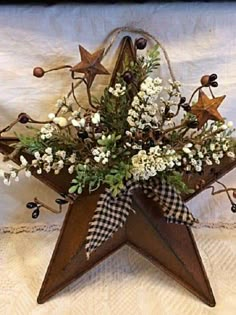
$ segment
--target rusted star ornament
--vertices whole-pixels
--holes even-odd
[[[109,73],[104,66],[100,63],[102,59],[104,51],[104,49],[101,49],[92,53],[88,52],[85,48],[80,45],[79,44],[79,49],[81,57],[81,62],[80,62],[71,68],[72,74],[75,72],[79,73],[83,73],[85,74],[85,78],[87,82],[88,87],[90,88],[93,82],[96,75],[98,74],[102,74],[106,75],[109,74]]]
[[[220,114],[217,109],[219,107],[226,96],[226,95],[221,96],[210,99],[201,89],[199,92],[199,96],[198,100],[196,104],[192,106],[191,111],[197,118],[198,124],[199,122],[198,129],[200,129],[208,120],[223,121],[224,121],[223,117]]]

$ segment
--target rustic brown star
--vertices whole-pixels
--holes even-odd
[[[197,118],[199,124],[198,129],[199,129],[209,120],[224,121],[223,117],[220,114],[217,109],[221,104],[225,97],[225,95],[218,97],[213,98],[211,99],[201,90],[199,91],[199,95],[198,102],[194,105],[192,106],[191,113],[193,113]]]
[[[92,54],[88,52],[85,48],[80,45],[79,44],[79,49],[81,57],[81,62],[77,64],[70,69],[73,72],[83,73],[85,74],[85,78],[89,88],[92,84],[94,79],[97,74],[109,74],[109,73],[101,63],[100,63],[102,59],[104,51],[104,49],[101,49],[97,51]]]

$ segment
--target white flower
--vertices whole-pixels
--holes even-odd
[[[95,155],[94,160],[99,163],[101,159],[101,157],[100,156],[96,156]]]
[[[48,166],[44,167],[45,170],[48,174],[51,170],[51,166],[50,165],[46,165]]]
[[[98,149],[93,149],[92,152],[93,155],[99,155],[100,153]]]
[[[199,165],[197,165],[196,164],[195,169],[197,172],[201,172],[202,171],[202,167]]]
[[[40,154],[37,150],[35,153],[34,151],[34,156],[36,159],[37,160],[41,159],[40,158]]]
[[[196,166],[197,165],[197,161],[196,160],[192,158],[191,161],[190,161],[193,166]]]
[[[226,152],[227,151],[229,147],[228,148],[228,143],[227,145],[226,143],[222,145],[223,152],[224,150]]]
[[[17,175],[16,171],[12,171],[11,170],[10,175],[12,178],[16,178],[17,176]]]
[[[71,122],[73,126],[78,127],[84,127],[86,122],[85,118],[81,118],[80,120],[74,119],[73,118]]]
[[[199,158],[204,158],[204,156],[202,152],[200,150],[198,153]]]
[[[27,166],[28,162],[27,161],[23,155],[22,156],[21,154],[20,159],[22,166]]]
[[[106,164],[108,162],[108,158],[105,157],[102,161],[102,164]]]
[[[219,127],[223,130],[226,130],[228,128],[226,124],[224,124]]]
[[[53,148],[49,147],[45,149],[45,153],[47,153],[49,155],[53,154],[52,153],[52,149]]]
[[[210,150],[213,151],[215,150],[215,145],[216,144],[212,143],[210,145]]]
[[[235,158],[235,153],[231,151],[228,151],[226,154],[227,156],[231,158]]]
[[[74,163],[76,162],[76,153],[75,153],[71,154],[71,155],[68,159],[69,162],[73,164]]]
[[[63,168],[64,166],[64,161],[63,160],[59,160],[58,162],[58,166],[59,168]]]
[[[232,121],[228,121],[227,126],[228,128],[232,128],[233,126],[234,125]]]
[[[48,116],[49,120],[51,120],[51,121],[55,118],[55,114],[53,113],[49,113]]]
[[[218,127],[215,125],[214,124],[212,128],[212,132],[213,132],[217,131]]]
[[[187,143],[185,146],[185,147],[190,148],[194,145],[191,143]]]
[[[98,124],[100,121],[100,115],[98,112],[94,114],[91,119],[93,124]]]
[[[111,87],[108,90],[108,92],[112,94],[116,97],[120,97],[120,96],[125,94],[126,88],[124,85],[122,88],[121,84],[117,83],[116,85],[115,83],[115,88]]]
[[[30,170],[26,170],[25,172],[25,176],[29,178],[30,176],[31,178],[31,171]]]
[[[62,150],[58,150],[55,154],[57,156],[63,158],[61,159],[65,159],[66,155],[66,151]]]
[[[190,154],[191,152],[191,151],[188,147],[184,146],[182,149],[185,153]]]
[[[85,118],[81,118],[79,122],[81,127],[84,127],[86,122]]]
[[[55,117],[53,120],[53,122],[61,127],[63,127],[67,126],[68,122],[66,118],[64,117]]]
[[[74,119],[72,119],[71,122],[74,127],[80,127],[80,124],[78,120]]]
[[[130,116],[128,116],[127,119],[128,124],[132,127],[134,127],[136,125],[132,117]]]
[[[158,85],[160,85],[162,83],[162,79],[158,77],[157,76],[154,80],[154,83]]]
[[[4,178],[3,183],[8,186],[10,186],[10,180],[8,178]]]
[[[40,174],[38,175],[42,174],[42,169],[40,167],[37,171],[37,174]]]
[[[72,165],[68,168],[68,171],[71,175],[74,171],[74,170],[75,166],[73,165]]]

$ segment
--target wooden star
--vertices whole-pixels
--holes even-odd
[[[58,292],[68,286],[71,282],[80,277],[90,269],[121,247],[126,244],[131,246],[172,277],[209,305],[214,306],[215,302],[213,294],[192,234],[190,229],[183,225],[171,224],[167,224],[158,205],[145,197],[142,191],[137,191],[133,198],[134,202],[133,207],[137,212],[129,215],[124,227],[115,233],[114,236],[101,245],[91,256],[88,261],[86,257],[85,244],[89,223],[91,220],[101,191],[96,191],[92,194],[85,193],[81,196],[69,207],[52,257],[43,283],[38,298],[38,303],[43,303]],[[56,176],[50,173],[40,175],[33,171],[33,175],[52,188],[59,193],[68,191],[71,179],[68,174],[60,174]],[[132,42],[131,37],[126,37],[123,41],[121,54],[123,54],[122,58],[118,58],[118,65],[114,68],[119,72],[123,64],[124,52],[125,50],[131,60],[134,60],[133,49],[130,49]],[[5,154],[11,153],[13,149],[0,140],[0,150]],[[19,164],[19,157],[15,157],[14,161]],[[88,63],[83,55],[84,61]],[[29,159],[30,155],[25,157]],[[88,70],[84,68],[85,72]]]
[[[77,64],[70,69],[72,72],[83,73],[85,74],[85,78],[87,82],[89,88],[90,88],[94,80],[95,76],[100,74],[108,75],[109,73],[104,66],[100,63],[102,59],[104,51],[104,49],[101,49],[91,54],[91,53],[86,50],[83,46],[79,45],[79,49],[81,57],[81,62]]]
[[[199,298],[210,306],[215,306],[215,300],[194,239],[190,229],[183,225],[173,224],[168,224],[163,216],[162,210],[157,203],[148,199],[141,190],[134,192],[133,199],[133,208],[137,211],[129,215],[125,225],[113,235],[114,236],[102,244],[91,256],[89,260],[86,259],[85,244],[89,223],[93,217],[97,202],[100,195],[101,191],[96,191],[92,194],[84,193],[69,207],[43,283],[38,298],[38,303],[43,303],[77,279],[107,257],[126,244],[132,247],[173,278]],[[67,192],[70,186],[71,178],[67,171],[56,176],[52,173],[44,173],[40,175],[33,169],[33,175],[58,193]],[[234,167],[236,162],[226,158],[225,164],[215,165],[215,173],[217,173],[218,178]],[[16,139],[4,140],[0,137],[0,152],[8,156],[14,149],[8,145]],[[119,53],[123,54],[123,50],[127,51],[129,57],[134,61],[133,49],[130,49],[132,41],[130,37],[125,37],[122,42],[122,51]],[[205,186],[209,185],[217,179],[213,174],[211,166],[204,171]],[[203,177],[196,175],[191,180],[191,189]],[[119,63],[115,68],[117,72],[121,69],[122,56]],[[19,156],[12,160],[20,165]],[[190,200],[189,195],[183,200]],[[26,155],[27,160],[30,160],[30,156]],[[201,191],[197,191],[195,195]]]
[[[201,90],[199,90],[199,95],[198,102],[194,105],[192,106],[191,111],[197,118],[199,124],[198,129],[200,129],[208,120],[223,121],[224,121],[223,117],[220,114],[217,109],[221,104],[225,97],[225,94],[224,96],[216,97],[211,99]]]

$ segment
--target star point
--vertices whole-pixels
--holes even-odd
[[[191,113],[195,115],[197,118],[199,124],[198,129],[200,129],[208,120],[223,121],[224,121],[223,117],[221,115],[218,111],[218,108],[221,104],[226,96],[226,95],[221,96],[210,99],[201,89],[199,92],[199,96],[198,100],[196,104],[192,106],[191,111]]]
[[[83,46],[79,45],[79,49],[81,58],[81,61],[70,69],[72,73],[75,72],[79,73],[83,73],[85,74],[85,78],[87,82],[88,87],[90,88],[94,80],[96,75],[108,75],[109,73],[105,67],[101,64],[101,61],[103,57],[104,51],[104,49],[102,49],[98,50],[93,53],[88,52]]]

